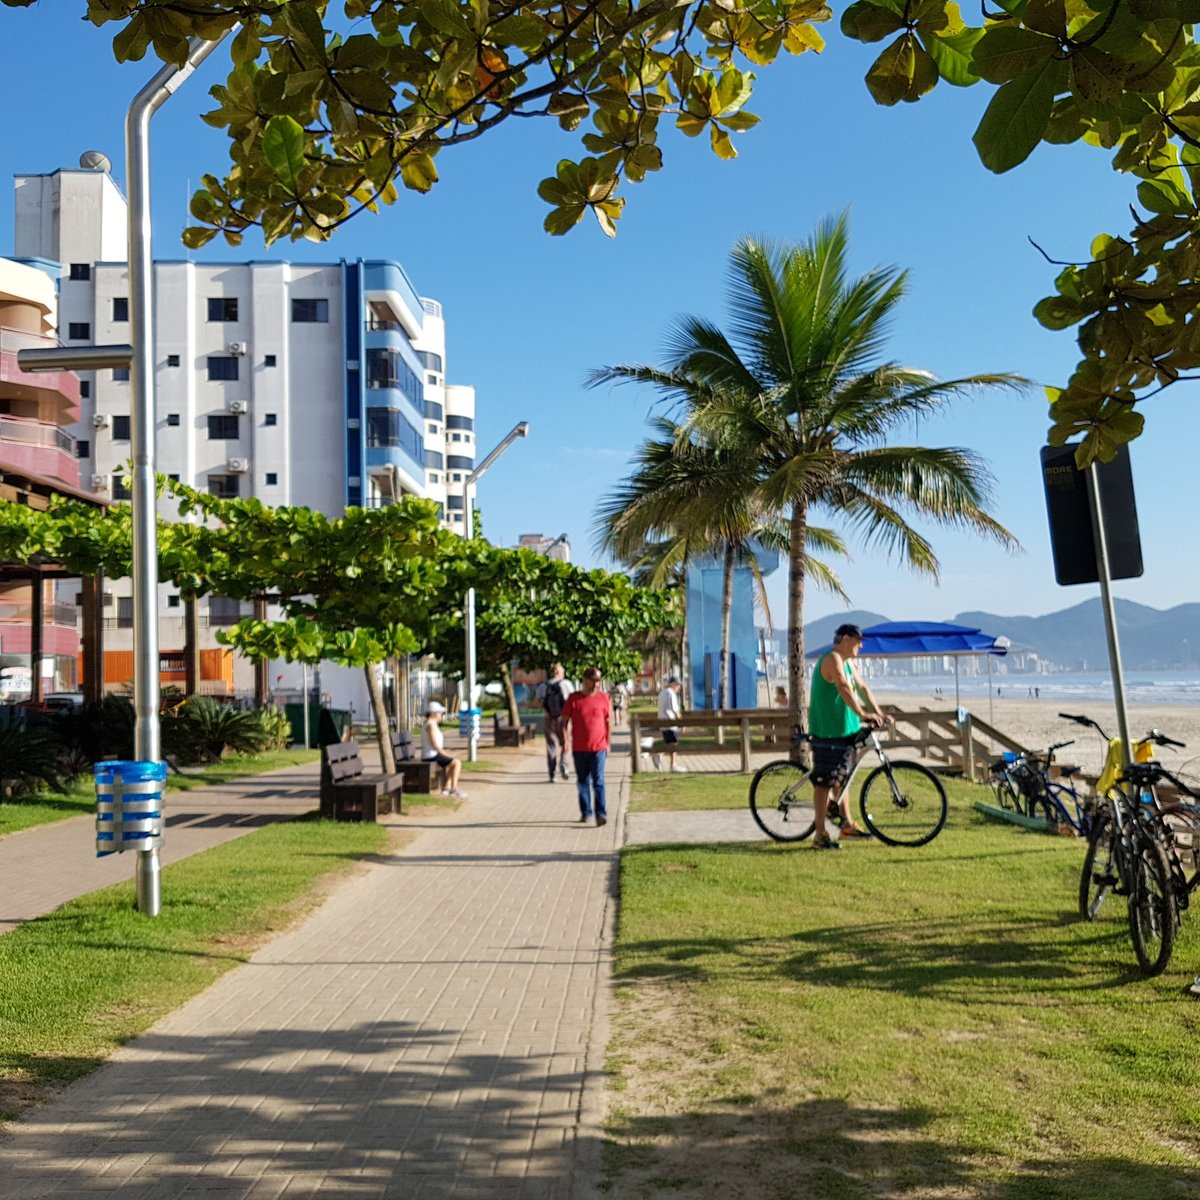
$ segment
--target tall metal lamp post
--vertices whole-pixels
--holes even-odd
[[[469,711],[475,707],[476,667],[475,591],[470,587],[467,592],[465,610],[466,642],[466,706],[468,710],[468,762],[476,762],[478,757],[478,728]],[[466,478],[463,485],[464,527],[464,537],[469,541],[473,536],[473,489],[478,480],[511,444],[519,437],[528,436],[529,422],[519,422]]]

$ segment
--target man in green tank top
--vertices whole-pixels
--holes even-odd
[[[864,724],[877,728],[886,724],[888,719],[852,662],[862,647],[863,636],[858,626],[846,623],[837,628],[831,650],[821,658],[812,675],[809,714],[809,731],[812,736],[813,766],[812,773],[815,835],[814,846],[818,849],[838,849],[840,844],[828,835],[826,818],[831,800],[840,807],[843,818],[841,838],[869,836],[850,816],[846,786],[857,762],[856,736]]]

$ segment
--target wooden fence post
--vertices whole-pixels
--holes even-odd
[[[635,775],[641,770],[640,719],[637,713],[630,711],[629,716],[629,724],[631,744],[631,773]]]
[[[741,749],[741,770],[743,774],[751,772],[751,747],[750,718],[743,716],[740,721]]]

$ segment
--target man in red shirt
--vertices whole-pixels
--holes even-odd
[[[601,673],[598,667],[590,667],[583,673],[581,690],[574,692],[568,697],[561,715],[564,745],[569,735],[573,756],[582,823],[590,819],[593,805],[593,793],[596,826],[604,826],[607,820],[604,773],[611,732],[612,712],[609,696],[600,690]]]

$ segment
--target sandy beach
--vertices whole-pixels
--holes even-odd
[[[1059,701],[1001,697],[992,700],[993,724],[999,730],[1029,749],[1044,749],[1051,744],[1074,739],[1074,744],[1058,752],[1055,759],[1061,763],[1074,763],[1088,770],[1099,771],[1107,747],[1094,731],[1061,719],[1057,714],[1063,706]],[[1200,777],[1200,705],[1160,705],[1129,703],[1128,711],[1131,734],[1135,739],[1152,727],[1188,745],[1185,750],[1162,749],[1157,755],[1168,769],[1176,770],[1188,763],[1184,774],[1195,778]],[[1096,700],[1077,702],[1063,711],[1073,711],[1092,717],[1114,736],[1117,731],[1115,709],[1111,702]],[[935,701],[875,688],[878,700],[902,708],[943,709]],[[966,701],[974,716],[988,722],[988,700],[974,697]]]

